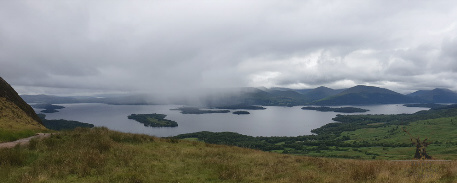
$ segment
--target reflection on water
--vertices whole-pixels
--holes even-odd
[[[163,137],[193,132],[206,131],[218,132],[227,131],[253,136],[290,136],[309,135],[311,130],[332,122],[332,118],[339,113],[331,112],[323,112],[308,110],[302,110],[300,106],[292,107],[287,107],[267,106],[265,110],[247,110],[252,114],[246,115],[235,115],[231,113],[216,114],[182,114],[175,110],[169,110],[181,106],[169,105],[118,105],[96,104],[63,104],[66,108],[57,113],[47,114],[47,119],[63,119],[80,121],[94,124],[96,126],[104,126],[117,131],[146,134]],[[143,125],[135,121],[127,119],[127,116],[134,113],[138,114],[155,113],[166,114],[168,119],[178,122],[179,126],[174,128],[165,127],[161,128],[144,127]],[[371,110],[363,114],[389,114],[412,113],[422,110],[426,110],[426,108],[419,108],[405,107],[400,104],[398,105],[385,105],[355,106]]]

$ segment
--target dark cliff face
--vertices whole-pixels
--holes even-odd
[[[15,104],[29,116],[33,119],[42,124],[41,120],[40,119],[35,112],[32,107],[25,102],[18,94],[4,79],[0,77],[0,97],[4,98],[9,101]]]

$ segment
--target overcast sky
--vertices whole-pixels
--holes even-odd
[[[204,88],[265,87],[313,88],[323,85],[334,89],[350,87],[360,84],[383,87],[402,93],[406,93],[421,89],[446,88],[457,90],[457,1],[452,0],[444,1],[361,0],[321,1],[294,0],[204,1],[193,0],[189,1],[161,0],[156,1],[74,0],[70,1],[54,0],[0,0],[0,75],[22,93],[66,94],[100,92],[124,92],[177,93]]]

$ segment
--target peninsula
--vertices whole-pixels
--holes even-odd
[[[349,113],[355,113],[366,112],[370,110],[360,108],[350,107],[341,107],[337,108],[329,107],[319,107],[305,106],[307,107],[303,107],[300,109],[307,110],[314,110],[323,112],[327,112],[332,111],[332,112]]]

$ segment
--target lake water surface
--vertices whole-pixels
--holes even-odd
[[[93,124],[96,126],[104,126],[110,129],[125,132],[148,134],[161,137],[174,136],[179,134],[203,131],[221,132],[226,131],[235,132],[246,135],[255,136],[289,136],[310,135],[312,129],[318,128],[328,123],[334,122],[332,118],[341,113],[329,112],[323,112],[308,110],[302,110],[301,106],[289,107],[265,106],[267,110],[247,110],[252,114],[246,115],[236,115],[231,113],[197,114],[182,114],[176,110],[169,110],[182,106],[172,105],[118,105],[96,104],[62,104],[67,108],[61,109],[58,113],[46,114],[48,119],[61,119],[74,120]],[[166,119],[174,120],[178,123],[179,127],[164,127],[160,128],[146,127],[142,124],[126,118],[131,114],[148,114],[152,113],[159,113],[167,115]],[[368,109],[371,111],[357,114],[390,114],[413,113],[428,108],[405,107],[400,104],[384,105],[355,106],[361,108]]]

